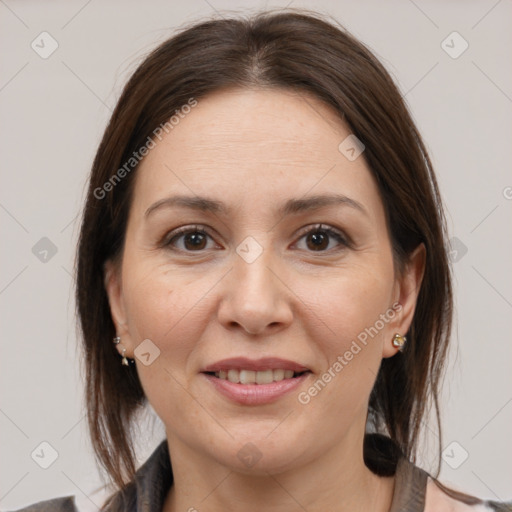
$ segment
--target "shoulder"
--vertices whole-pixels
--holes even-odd
[[[427,480],[424,512],[512,512],[512,501],[508,502],[502,502],[483,500],[450,489],[438,483],[429,475]]]
[[[75,503],[74,497],[69,496],[67,497],[62,497],[44,501],[39,502],[17,510],[11,512],[78,512]]]
[[[395,473],[395,489],[392,504],[391,512],[401,512],[405,511],[412,512],[512,512],[512,501],[505,502],[480,499],[478,497],[466,494],[442,483],[426,471],[404,457],[400,457],[398,461]]]

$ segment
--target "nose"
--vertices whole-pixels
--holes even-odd
[[[254,261],[249,263],[235,253],[233,268],[223,281],[222,297],[218,310],[218,320],[227,330],[240,329],[252,335],[262,335],[274,333],[290,325],[293,319],[293,314],[291,302],[293,295],[286,285],[283,273],[273,259],[268,248]]]

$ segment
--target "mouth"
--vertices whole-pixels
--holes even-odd
[[[312,373],[310,369],[298,363],[277,358],[267,358],[256,360],[252,360],[245,358],[231,358],[208,366],[200,372],[218,393],[239,404],[246,405],[260,405],[274,402],[298,387]]]

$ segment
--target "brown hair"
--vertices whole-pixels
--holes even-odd
[[[452,294],[450,270],[447,258],[445,219],[437,183],[427,152],[400,93],[389,74],[369,50],[345,31],[315,14],[289,11],[278,13],[261,13],[249,18],[216,19],[193,25],[166,41],[148,55],[127,83],[109,122],[93,163],[78,249],[77,280],[77,304],[83,337],[86,373],[85,395],[90,433],[96,456],[119,489],[134,477],[135,466],[131,430],[135,412],[147,402],[135,366],[123,367],[112,342],[115,333],[104,285],[104,262],[121,256],[136,167],[99,199],[99,191],[160,126],[193,97],[197,100],[219,89],[230,87],[259,87],[284,88],[311,94],[331,107],[365,145],[364,157],[377,182],[386,212],[396,269],[400,272],[414,248],[423,243],[426,248],[426,268],[405,350],[393,357],[383,360],[369,401],[369,419],[374,432],[384,434],[393,448],[384,450],[381,436],[367,436],[364,455],[366,464],[377,474],[390,474],[392,470],[389,460],[402,454],[414,462],[422,421],[433,402],[441,444],[438,392],[450,334],[452,314]]]

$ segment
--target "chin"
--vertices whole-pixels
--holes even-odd
[[[259,433],[254,435],[235,436],[236,441],[232,441],[231,446],[225,446],[221,453],[217,451],[211,455],[216,459],[218,463],[238,473],[256,476],[268,476],[268,474],[279,474],[294,468],[300,464],[301,459],[306,459],[307,455],[304,451],[304,439],[291,444],[290,439],[282,438],[269,440]]]

